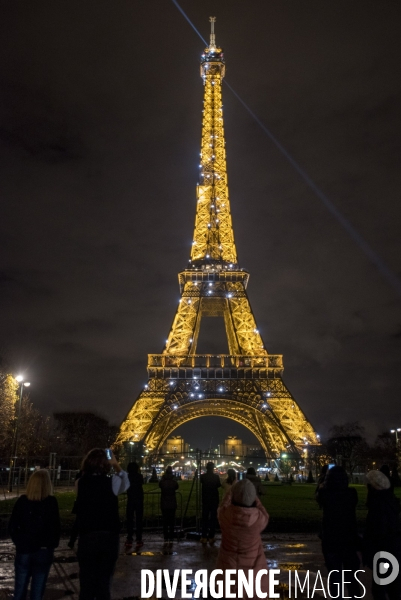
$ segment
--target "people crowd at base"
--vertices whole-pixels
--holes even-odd
[[[110,600],[110,586],[119,551],[120,526],[118,496],[127,491],[127,529],[126,550],[133,546],[135,520],[136,550],[142,548],[143,514],[144,504],[143,485],[144,481],[137,463],[130,463],[125,473],[111,452],[109,457],[104,449],[95,449],[90,451],[84,459],[76,481],[77,496],[73,510],[76,518],[68,545],[72,550],[77,536],[80,590],[79,600]],[[401,563],[400,501],[394,494],[388,467],[384,465],[380,471],[371,471],[366,474],[368,511],[364,536],[358,534],[356,512],[358,497],[356,488],[350,487],[346,471],[340,466],[324,465],[315,492],[317,501],[323,512],[321,533],[322,551],[326,567],[332,574],[329,581],[330,594],[335,597],[341,583],[341,570],[351,571],[350,581],[346,584],[349,598],[360,598],[363,594],[355,572],[365,567],[374,568],[374,556],[381,551],[389,552]],[[266,569],[266,561],[261,541],[261,533],[268,524],[269,516],[259,499],[263,494],[261,481],[253,468],[249,468],[244,479],[237,481],[235,470],[229,469],[223,486],[210,461],[200,478],[202,494],[202,544],[214,544],[217,524],[220,523],[221,539],[216,568],[224,570],[253,569],[255,577],[260,569]],[[42,469],[33,473],[29,480],[26,491],[15,503],[9,524],[9,533],[16,547],[14,600],[25,600],[30,582],[30,600],[42,600],[55,549],[60,543],[60,521],[57,501],[52,494],[52,488],[48,470]],[[179,486],[169,465],[159,483],[164,542],[168,547],[173,544],[177,504],[176,493]],[[381,585],[372,580],[372,592],[374,600],[401,600],[401,574],[391,584]],[[261,591],[268,591],[268,578],[264,575],[261,580]],[[219,487],[225,491],[219,508]]]

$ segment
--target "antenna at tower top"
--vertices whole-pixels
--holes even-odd
[[[216,22],[216,17],[209,17],[209,22],[210,20],[211,26],[210,41],[209,48],[214,49],[216,48],[215,39],[214,26],[215,20]]]

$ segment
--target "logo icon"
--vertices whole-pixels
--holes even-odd
[[[383,586],[390,584],[395,581],[399,573],[399,564],[397,559],[391,553],[384,551],[380,551],[375,554],[373,560],[373,578],[376,584]]]

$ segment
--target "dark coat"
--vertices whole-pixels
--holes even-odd
[[[200,476],[200,479],[202,487],[202,504],[204,505],[213,506],[217,507],[219,503],[219,492],[218,490],[221,486],[220,478],[216,473],[206,472]]]
[[[368,510],[364,535],[364,563],[372,568],[374,554],[379,551],[387,551],[391,553],[401,561],[401,539],[400,516],[400,502],[395,496],[391,489],[383,490],[377,490],[370,488],[368,494],[368,498],[367,502]]]
[[[319,504],[323,509],[322,529],[321,533],[323,552],[334,551],[345,549],[352,550],[356,550],[359,544],[357,527],[356,512],[356,508],[358,501],[358,496],[355,488],[329,488],[322,486],[316,491],[316,498]]]
[[[164,474],[159,483],[159,486],[161,490],[161,510],[176,510],[177,506],[176,493],[175,493],[178,488],[178,484],[172,475],[168,475]]]
[[[127,491],[128,497],[133,504],[138,505],[143,505],[144,499],[144,494],[143,489],[144,479],[142,474],[138,473],[129,473],[130,486]]]
[[[104,474],[100,475],[90,475],[84,474],[78,481],[78,493],[76,503],[76,509],[78,530],[81,535],[101,531],[107,531],[118,533],[120,528],[118,497],[113,493],[112,486],[112,478]]]
[[[60,532],[60,523],[58,503],[54,496],[49,496],[41,501],[29,501],[26,495],[22,495],[16,502],[13,509],[8,528],[10,536],[16,547],[17,552],[24,553],[29,553],[34,552],[42,548],[54,549],[59,546]]]

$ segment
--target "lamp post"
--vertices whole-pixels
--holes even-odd
[[[401,434],[401,428],[398,428],[390,430],[390,432],[395,434],[396,442],[396,448],[398,448],[399,434],[400,432]]]
[[[16,463],[17,457],[18,444],[19,426],[20,417],[21,411],[22,399],[24,387],[29,387],[31,383],[23,381],[23,376],[20,375],[16,377],[16,381],[20,384],[20,390],[16,420],[15,424],[13,440],[12,451],[10,462],[9,484],[8,489],[9,493],[13,491],[13,475]]]

